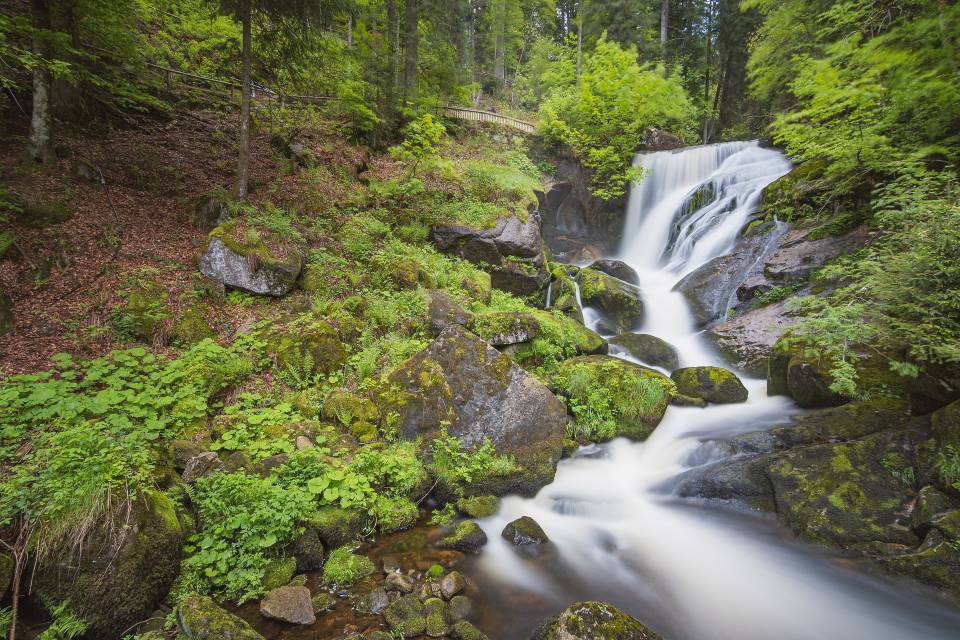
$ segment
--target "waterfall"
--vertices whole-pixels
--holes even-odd
[[[479,582],[485,628],[496,638],[527,640],[541,618],[554,614],[576,600],[606,600],[644,621],[669,640],[760,640],[956,638],[960,617],[921,594],[905,599],[902,588],[842,568],[810,547],[787,541],[770,519],[711,508],[673,497],[669,489],[682,472],[724,455],[721,447],[704,446],[703,440],[760,430],[782,422],[797,410],[787,398],[766,396],[764,380],[743,379],[750,395],[746,404],[669,408],[662,422],[645,442],[618,441],[582,449],[559,465],[554,481],[531,499],[506,497],[496,515],[479,521],[490,541],[467,572]],[[671,289],[683,275],[732,248],[738,234],[754,212],[763,188],[790,169],[783,155],[752,142],[734,142],[638,156],[646,176],[631,191],[623,242],[616,255],[637,270],[647,313],[643,329],[677,346],[682,366],[721,363],[697,333],[683,297]],[[499,535],[506,523],[523,515],[535,518],[552,540],[540,556],[521,553]],[[585,308],[585,323],[595,327],[601,318],[593,309]]]

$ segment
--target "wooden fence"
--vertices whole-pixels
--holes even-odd
[[[480,122],[491,123],[515,129],[527,134],[533,134],[536,128],[534,124],[508,116],[502,114],[461,107],[451,106],[446,106],[443,111],[444,115],[448,117],[462,120]]]

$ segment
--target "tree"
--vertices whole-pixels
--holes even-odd
[[[53,132],[51,105],[51,91],[52,79],[50,70],[42,61],[50,57],[46,41],[51,29],[50,8],[48,0],[31,0],[31,10],[33,22],[33,52],[39,62],[34,65],[32,75],[33,97],[31,121],[29,136],[29,151],[32,158],[38,162],[48,164],[54,159]]]
[[[404,98],[408,101],[414,100],[416,96],[417,84],[417,70],[419,58],[419,33],[418,0],[406,0],[405,6],[404,25]]]

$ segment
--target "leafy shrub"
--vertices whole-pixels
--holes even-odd
[[[432,458],[430,470],[446,487],[461,497],[471,482],[481,479],[506,475],[516,470],[516,464],[512,457],[497,454],[492,443],[486,438],[483,443],[470,447],[463,444],[458,438],[448,435],[445,429],[432,442]]]
[[[305,421],[304,417],[287,402],[274,403],[256,393],[244,393],[239,396],[236,404],[226,407],[220,422],[226,428],[211,446],[212,450],[242,451],[248,454],[254,462],[271,455],[292,452],[295,447],[283,429],[285,425]]]
[[[413,176],[422,161],[437,154],[442,145],[442,141],[446,133],[444,125],[428,113],[424,113],[408,124],[404,130],[404,139],[399,145],[389,148],[392,156],[410,165],[408,178]]]

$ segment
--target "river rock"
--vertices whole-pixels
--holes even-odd
[[[262,616],[293,624],[309,625],[314,623],[316,619],[312,604],[310,590],[304,586],[284,586],[272,590],[261,600],[259,609]]]
[[[571,605],[557,616],[546,620],[532,636],[531,640],[662,640],[661,636],[657,635],[641,623],[608,603],[600,602],[578,602]]]
[[[701,398],[712,403],[733,403],[746,402],[749,393],[737,376],[728,370],[717,367],[689,367],[675,370],[671,375],[671,379],[676,383],[678,393],[688,396]]]
[[[671,371],[679,367],[678,353],[675,348],[664,340],[650,334],[626,333],[614,337],[609,340],[610,344],[623,348],[629,355],[649,365],[663,368]]]
[[[456,595],[450,598],[447,611],[448,619],[452,622],[469,619],[474,615],[475,608],[472,600],[464,595]]]
[[[593,262],[588,268],[608,274],[620,280],[636,286],[640,285],[640,278],[637,272],[631,267],[623,261],[611,259],[604,259]]]
[[[429,598],[424,602],[424,606],[426,617],[425,631],[428,636],[437,638],[446,636],[449,630],[446,613],[446,604],[441,598]]]
[[[337,601],[334,595],[325,591],[321,591],[311,599],[311,604],[315,615],[318,617],[334,609]]]
[[[463,591],[466,587],[466,582],[462,574],[457,571],[453,571],[442,577],[440,584],[440,591],[443,598],[449,600]]]
[[[433,545],[439,548],[456,550],[467,553],[479,553],[480,549],[488,542],[487,534],[474,521],[464,521],[457,524],[453,531],[443,537]]]
[[[523,516],[507,524],[501,533],[502,537],[517,546],[526,545],[536,545],[545,543],[549,540],[546,534],[537,522],[528,516]]]
[[[456,505],[458,510],[464,514],[472,518],[486,518],[492,516],[499,510],[500,504],[500,498],[493,496],[475,496],[466,498],[458,498]]]
[[[409,439],[424,438],[428,441],[444,429],[468,448],[490,441],[498,455],[512,455],[516,470],[499,476],[473,479],[470,493],[497,495],[512,493],[531,494],[552,480],[561,452],[566,420],[566,407],[541,383],[483,340],[459,327],[450,326],[431,345],[399,366],[389,378],[390,388],[380,394],[384,415],[394,411],[398,415],[397,430],[402,437]]]
[[[786,231],[786,224],[766,223],[762,230],[740,238],[735,245],[731,253],[714,258],[687,275],[674,286],[674,290],[680,292],[686,299],[697,326],[702,327],[724,317],[738,288],[751,275],[758,270],[765,256],[772,252]]]
[[[184,636],[190,640],[264,640],[263,636],[258,633],[244,620],[228,612],[214,603],[212,599],[206,596],[198,595],[189,595],[181,601],[177,608],[177,616],[179,629]]]
[[[713,326],[703,333],[706,339],[714,345],[727,362],[750,375],[759,377],[767,375],[767,363],[774,346],[782,334],[796,322],[785,301],[776,303],[754,309],[732,319]]]
[[[451,628],[451,637],[455,640],[489,640],[489,637],[483,633],[468,621],[462,620],[455,623]]]
[[[470,330],[493,346],[500,347],[531,341],[540,334],[540,325],[536,317],[527,313],[515,312],[487,312],[473,315],[467,326]]]
[[[200,260],[200,270],[203,275],[226,285],[262,295],[283,296],[292,290],[303,267],[304,255],[297,250],[286,250],[286,255],[271,251],[263,244],[248,245],[234,239],[233,226],[229,223],[214,230],[211,234],[206,248]]]
[[[386,576],[385,583],[387,589],[404,594],[412,593],[416,585],[414,579],[409,576],[396,572],[391,572]]]
[[[384,618],[391,629],[405,637],[415,637],[425,632],[427,625],[427,613],[425,605],[413,594],[400,597],[390,604],[384,612]]]
[[[779,285],[791,284],[805,280],[815,271],[829,262],[841,256],[855,251],[866,245],[870,238],[869,230],[865,227],[861,227],[843,236],[829,236],[813,240],[809,239],[812,229],[800,229],[792,230],[784,236],[779,248],[765,262],[763,272],[768,279]]]
[[[426,293],[428,300],[428,330],[430,337],[436,337],[450,325],[466,326],[470,319],[470,314],[444,290],[431,290]]]
[[[357,600],[354,608],[361,613],[376,615],[382,614],[390,604],[390,600],[384,587],[377,587]]]
[[[644,308],[639,288],[600,271],[586,268],[580,271],[577,279],[583,304],[600,309],[615,326],[619,333],[628,332],[641,323],[644,316]]]

